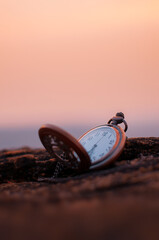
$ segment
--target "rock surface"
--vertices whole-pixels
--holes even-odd
[[[98,171],[84,173],[80,175],[61,178],[55,182],[47,180],[43,182],[38,181],[43,177],[48,178],[52,176],[56,164],[54,159],[51,159],[45,150],[24,148],[17,150],[4,150],[0,152],[0,235],[2,240],[5,239],[56,239],[60,240],[67,239],[106,239],[110,240],[123,239],[132,239],[136,240],[141,239],[159,239],[159,138],[132,138],[127,140],[125,148],[121,156],[113,165],[106,169]]]

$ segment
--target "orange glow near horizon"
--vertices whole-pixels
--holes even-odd
[[[92,0],[73,1],[57,0],[53,1],[47,0],[24,1],[12,0],[1,0],[0,5],[1,30],[0,35],[0,103],[1,112],[0,127],[30,126],[47,122],[65,124],[80,124],[100,122],[121,110],[132,121],[153,121],[159,121],[159,22],[159,2],[151,0],[131,1],[114,1]]]

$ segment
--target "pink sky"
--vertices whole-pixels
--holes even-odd
[[[47,122],[59,124],[85,124],[102,123],[118,111],[123,111],[130,122],[159,122],[159,2],[151,0],[136,1],[80,0],[66,0],[42,0],[0,0],[0,107],[1,111],[0,122],[0,127],[30,126]]]

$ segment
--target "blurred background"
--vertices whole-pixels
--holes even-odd
[[[50,123],[58,125],[77,137],[92,127],[105,123],[118,111],[123,111],[129,126],[128,137],[151,136],[159,136],[159,6],[158,0],[116,0],[112,1],[106,0],[24,0],[0,0],[0,149],[7,148],[18,148],[22,146],[41,147],[37,132],[40,126],[45,123]]]

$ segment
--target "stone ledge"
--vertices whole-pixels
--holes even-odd
[[[39,177],[50,177],[55,166],[55,161],[49,157],[45,150],[39,149],[32,149],[6,150],[0,152],[0,172],[1,176],[0,193],[0,232],[1,240],[12,239],[20,240],[37,239],[39,240],[52,238],[56,240],[70,239],[71,240],[89,239],[93,240],[100,239],[115,240],[119,239],[128,240],[158,240],[159,232],[158,228],[159,210],[159,138],[133,138],[127,140],[126,146],[120,158],[111,167],[99,171],[89,172],[77,176],[60,179],[55,183],[50,181],[42,182],[37,181]]]

